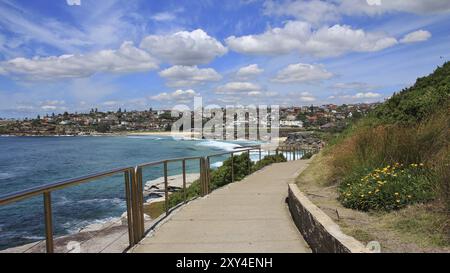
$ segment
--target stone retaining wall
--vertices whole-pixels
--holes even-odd
[[[341,231],[339,226],[327,215],[315,205],[302,193],[301,193],[296,184],[289,184],[288,201],[290,212],[297,227],[311,248],[313,252],[320,253],[369,253],[369,251],[358,241],[352,237],[346,235]]]

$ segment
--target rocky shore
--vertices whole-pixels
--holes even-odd
[[[298,149],[319,149],[323,146],[323,142],[316,136],[315,136],[314,132],[308,131],[304,131],[306,132],[298,132],[290,133],[288,134],[286,139],[281,146],[284,147],[295,147]]]

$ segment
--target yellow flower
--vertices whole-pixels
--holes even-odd
[[[398,199],[395,201],[398,203],[400,203],[400,200]]]
[[[360,196],[363,198],[366,196],[363,194]]]
[[[408,198],[412,198],[412,196],[410,195],[408,195]]]
[[[375,192],[377,193],[381,190],[378,189],[376,189]]]
[[[397,196],[400,194],[397,192],[394,194]]]
[[[369,195],[373,193],[371,192],[370,190],[368,193]]]

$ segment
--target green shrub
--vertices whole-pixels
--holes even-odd
[[[270,155],[266,156],[260,161],[259,161],[255,164],[254,165],[252,169],[252,172],[254,172],[261,169],[266,166],[274,163],[278,163],[285,162],[287,161],[285,157],[281,153],[277,155]]]
[[[231,162],[232,164],[231,158],[229,158],[223,162],[222,166],[216,169],[210,171],[210,185],[212,191],[216,189],[232,182],[232,168]],[[241,180],[252,172],[251,170],[254,163],[251,160],[247,152],[233,157],[234,171],[234,180],[237,181]]]
[[[406,166],[397,163],[392,166],[389,165],[383,168],[376,169],[367,174],[367,170],[356,171],[351,175],[342,181],[339,187],[339,201],[346,207],[359,210],[366,211],[370,210],[387,211],[399,209],[408,205],[416,203],[426,202],[434,198],[433,184],[434,176],[432,172],[422,164],[410,164]]]
[[[306,160],[311,158],[313,155],[313,153],[309,152],[305,153],[301,158],[302,160]]]

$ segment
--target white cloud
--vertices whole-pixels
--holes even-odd
[[[431,37],[431,33],[427,31],[423,30],[419,30],[410,33],[404,36],[400,41],[402,43],[412,43],[425,41],[427,40]]]
[[[216,89],[216,93],[219,94],[230,94],[243,93],[260,92],[262,88],[258,85],[250,82],[229,82],[224,85],[220,86]],[[255,94],[257,93],[252,93]]]
[[[48,101],[41,102],[40,105],[40,109],[44,110],[45,111],[57,111],[55,110],[61,111],[67,109],[67,107],[63,105],[65,105],[65,101],[63,100],[46,100]]]
[[[307,92],[301,92],[299,97],[295,96],[295,98],[297,98],[302,102],[312,102],[316,100],[316,99],[311,93]]]
[[[247,95],[249,96],[258,97],[262,95],[262,92],[258,91],[250,91],[252,92],[248,92]]]
[[[263,69],[259,68],[257,64],[252,64],[241,68],[237,71],[236,76],[241,79],[247,79],[256,76],[260,74],[264,71]]]
[[[338,8],[342,14],[350,15],[361,14],[372,16],[385,13],[394,12],[403,12],[417,14],[433,14],[450,12],[450,2],[445,0],[391,0],[343,0],[338,4]]]
[[[319,65],[315,65],[299,63],[297,64],[291,64],[286,67],[278,72],[276,76],[271,81],[281,83],[305,82],[307,83],[311,82],[320,81],[332,78],[334,75],[326,70],[323,66]]]
[[[106,101],[102,103],[102,105],[107,106],[118,106],[119,104],[119,102],[118,101],[114,101],[110,100],[112,101]]]
[[[223,77],[212,68],[199,69],[197,66],[183,66],[177,65],[159,72],[160,76],[168,80],[168,85],[177,87],[184,86],[190,86],[207,82],[219,81]]]
[[[56,110],[57,108],[57,106],[51,105],[45,105],[40,107],[42,108],[40,109],[48,111],[49,110]]]
[[[44,57],[35,57],[30,59],[24,58],[16,58],[8,61],[0,62],[0,68],[5,71],[2,73],[14,76],[21,76],[33,80],[48,80],[66,78],[76,78],[87,77],[99,72],[123,73],[147,71],[157,69],[158,65],[156,60],[146,52],[133,46],[133,42],[125,42],[116,50],[103,50],[87,54],[67,55]]]
[[[333,22],[337,21],[340,17],[339,11],[338,11],[333,3],[322,1],[317,0],[307,1],[283,1],[285,2],[269,0],[264,2],[263,6],[264,14],[268,15],[285,16],[285,15],[294,17],[311,23],[315,25],[324,22]]]
[[[338,98],[343,99],[360,101],[363,100],[372,100],[380,98],[382,95],[378,93],[372,92],[360,92],[353,95],[342,95],[335,97],[337,96],[330,96],[329,99],[334,99]]]
[[[352,90],[369,91],[373,90],[377,88],[377,86],[362,82],[349,82],[345,83],[337,83],[330,87],[333,89],[346,90]]]
[[[65,103],[65,101],[63,100],[48,100],[44,102],[41,104],[50,105],[64,105]]]
[[[175,19],[176,18],[175,14],[168,12],[159,12],[161,13],[157,13],[150,17],[155,21],[171,21]]]
[[[358,93],[353,96],[353,98],[358,99],[370,99],[377,98],[381,97],[381,94],[372,92],[369,92],[365,93]]]
[[[179,89],[171,93],[164,92],[154,96],[150,97],[152,100],[161,101],[166,101],[178,103],[188,103],[193,100],[194,96],[199,96],[199,94],[193,90],[192,89],[184,90]]]
[[[182,31],[169,35],[150,35],[143,39],[140,46],[154,55],[174,65],[191,65],[204,64],[208,63],[217,57],[224,55],[228,50],[218,41],[215,38],[211,37],[201,29],[198,29],[191,32]]]
[[[392,46],[397,44],[397,40],[382,33],[367,33],[361,29],[354,29],[346,25],[335,25],[331,27],[325,26],[315,30],[312,27],[309,23],[297,21],[289,21],[281,28],[272,28],[261,34],[243,36],[239,37],[231,36],[226,39],[226,43],[232,50],[246,54],[265,54],[269,55],[282,54],[286,54],[295,51],[305,54],[320,57],[325,57],[338,56],[350,52],[367,52],[378,51]]]
[[[341,20],[344,15],[374,16],[386,13],[401,12],[417,14],[429,14],[446,13],[450,12],[450,1],[442,0],[350,0],[331,1],[315,0],[286,0],[280,1],[266,0],[263,6],[263,10],[265,15],[287,16],[306,21],[316,25],[327,23],[337,22]]]
[[[80,6],[81,4],[81,0],[66,0],[67,4],[71,6],[75,5]]]

